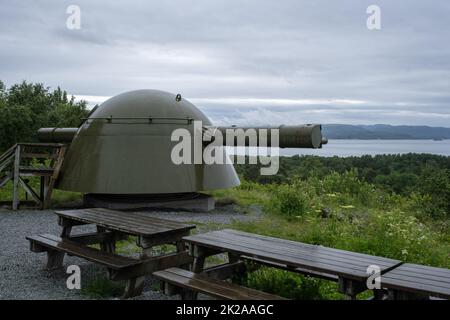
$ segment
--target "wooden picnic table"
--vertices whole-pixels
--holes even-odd
[[[31,244],[31,250],[38,252],[47,251],[48,257],[47,269],[53,269],[61,267],[65,253],[78,256],[107,266],[108,270],[108,275],[111,280],[127,280],[124,298],[140,295],[142,291],[145,276],[155,271],[177,266],[189,264],[192,260],[187,251],[182,238],[189,235],[195,225],[183,223],[150,217],[140,213],[118,211],[100,208],[58,211],[55,212],[58,217],[58,223],[62,228],[61,236],[45,235],[27,237]],[[115,252],[116,242],[127,238],[135,235],[137,245],[142,249],[138,258],[126,257]],[[177,252],[161,255],[152,255],[152,247],[165,244],[174,244]],[[71,235],[72,227],[85,224],[92,224],[96,226],[96,232]],[[90,247],[93,244],[100,244],[100,250]]]
[[[388,295],[390,299],[400,300],[417,299],[428,299],[431,297],[435,297],[445,299],[450,299],[450,270],[448,269],[405,263],[383,275],[381,282],[382,287],[388,289]]]
[[[392,259],[308,244],[233,230],[227,229],[201,234],[184,237],[184,241],[189,245],[190,253],[194,258],[192,270],[197,273],[204,273],[204,262],[206,257],[220,253],[228,253],[230,266],[240,259],[249,259],[276,267],[310,275],[323,277],[331,279],[335,277],[338,281],[339,291],[351,299],[355,299],[357,294],[367,289],[366,281],[371,274],[368,270],[368,266],[378,266],[382,275],[383,274],[401,264],[401,261]]]

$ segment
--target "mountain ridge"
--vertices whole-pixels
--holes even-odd
[[[444,127],[421,126],[399,125],[376,124],[372,125],[357,125],[335,124],[323,124],[322,129],[323,135],[329,139],[361,139],[365,140],[380,139],[409,139],[413,140],[424,139],[450,139],[450,128]]]

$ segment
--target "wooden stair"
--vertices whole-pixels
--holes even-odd
[[[4,187],[9,181],[12,181],[13,187],[12,201],[6,201],[6,204],[11,204],[12,210],[17,210],[21,202],[19,198],[19,186],[23,188],[27,195],[31,197],[33,206],[42,209],[48,208],[54,186],[59,174],[64,158],[66,150],[66,145],[54,143],[17,143],[0,156],[0,188]],[[40,189],[37,193],[30,185],[28,179],[32,177],[40,177]],[[39,159],[45,161],[45,166],[33,167],[30,163],[32,159]],[[29,203],[29,201],[22,201],[22,204]],[[5,204],[5,202],[0,203]]]

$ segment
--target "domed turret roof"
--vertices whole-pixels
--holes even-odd
[[[109,117],[118,118],[123,117],[138,118],[157,117],[180,118],[191,118],[204,121],[209,122],[208,118],[196,107],[191,103],[179,95],[172,94],[164,91],[145,89],[126,92],[115,96],[107,100],[97,109],[89,117]]]
[[[185,128],[193,135],[193,120],[201,120],[203,125],[211,125],[209,119],[191,103],[182,97],[167,92],[155,90],[138,90],[117,95],[104,102],[92,112],[74,137],[67,154],[56,187],[60,189],[86,193],[107,194],[150,194],[195,192],[235,186],[240,183],[232,164],[196,164],[174,164],[171,158],[172,149],[178,142],[171,139],[172,132],[178,128]]]

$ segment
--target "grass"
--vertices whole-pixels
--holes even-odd
[[[102,274],[98,274],[95,278],[88,280],[82,287],[81,291],[81,295],[89,299],[105,299],[113,297],[119,297],[123,293],[124,287],[124,282],[114,282],[109,280],[106,276]]]
[[[125,281],[114,282],[110,280],[103,274],[97,274],[95,278],[88,279],[82,288],[81,293],[84,297],[91,299],[103,299],[113,297],[119,297],[123,292],[125,284]],[[116,253],[127,256],[135,256],[142,252],[142,249],[136,245],[136,237],[131,236],[127,239],[116,242]],[[152,250],[152,255],[162,255],[177,251],[175,245],[162,245],[160,246],[155,246]],[[97,244],[90,246],[97,249],[101,247]],[[152,289],[156,289],[156,287]]]
[[[55,207],[74,206],[81,205],[83,196],[82,193],[59,190],[54,189],[52,195],[52,206]],[[10,180],[6,185],[0,188],[0,201],[11,201],[13,196],[13,184]],[[40,177],[29,177],[23,180],[38,194],[40,193]],[[27,166],[38,168],[50,168],[50,160],[45,160],[44,163],[36,159],[31,159],[27,164]],[[22,200],[32,200],[32,199],[19,184],[19,199]]]
[[[243,180],[239,186],[231,189],[226,189],[216,190],[209,192],[216,200],[219,204],[224,203],[234,203],[245,209],[251,206],[256,204],[260,205],[268,202],[270,198],[266,187],[257,183],[248,182]]]
[[[83,197],[82,193],[54,189],[52,195],[52,207],[56,207],[78,206],[82,204]],[[13,190],[12,181],[9,181],[6,185],[0,188],[0,201],[11,201],[13,196]],[[40,187],[40,182],[39,178],[33,177],[28,179],[28,184],[34,189],[36,193],[39,193]],[[23,201],[27,199],[32,201],[32,199],[25,191],[20,185],[19,187],[19,199]]]
[[[295,274],[291,272],[273,268],[264,267],[248,274],[243,284],[249,287],[269,293],[278,295],[297,300],[338,300],[343,298],[343,295],[337,292],[336,287],[336,283],[312,277]]]

